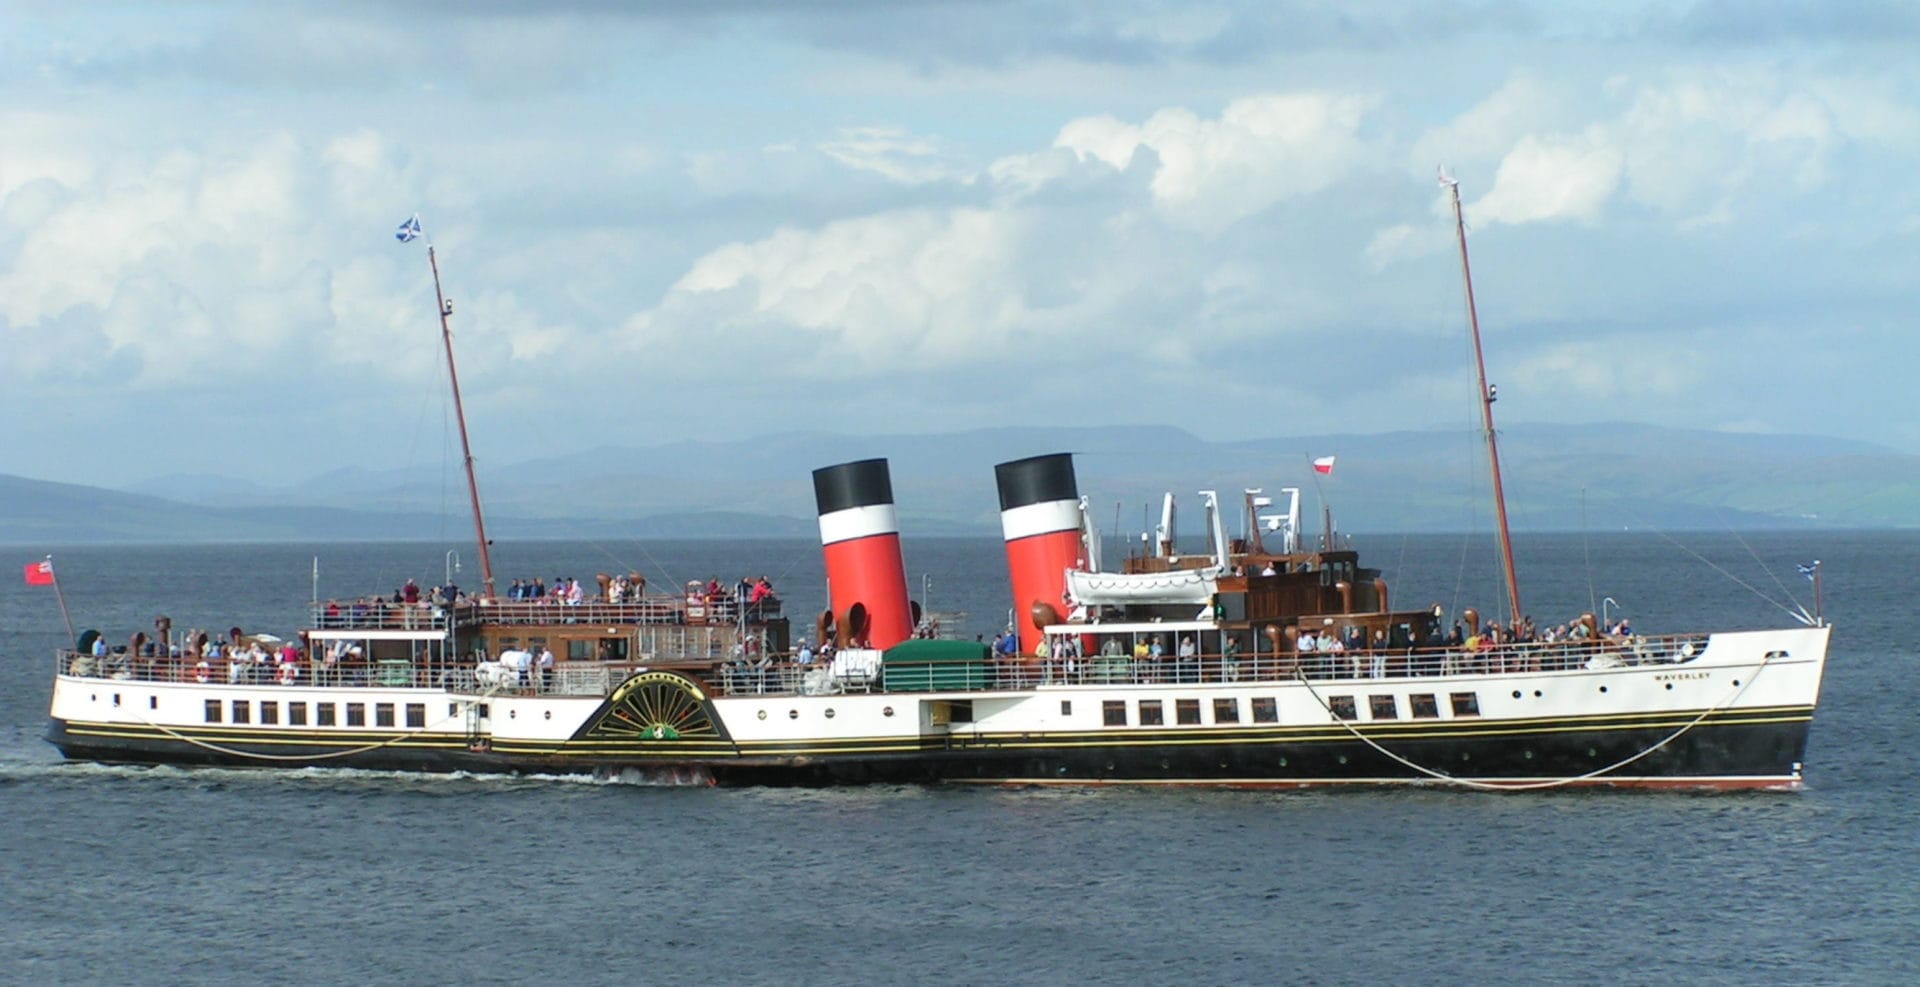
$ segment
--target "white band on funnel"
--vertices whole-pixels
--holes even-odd
[[[878,504],[841,510],[819,516],[822,546],[853,539],[897,533],[899,528],[894,504]]]
[[[1036,535],[1079,530],[1082,524],[1078,500],[1057,500],[1004,510],[1001,514],[1004,540],[1009,542]]]

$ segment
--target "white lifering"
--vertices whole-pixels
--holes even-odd
[[[196,682],[202,684],[209,683],[211,671],[209,663],[203,660],[197,663],[195,667],[194,676]]]
[[[280,665],[277,675],[278,683],[284,685],[290,685],[294,683],[298,674],[298,666],[292,662],[284,662]]]

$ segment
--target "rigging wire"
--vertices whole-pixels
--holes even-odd
[[[1716,519],[1742,546],[1782,592],[1784,596],[1795,604],[1804,614],[1805,608],[1792,591],[1764,561],[1738,531],[1727,525],[1716,506],[1714,512]]]
[[[1633,515],[1637,525],[1655,533],[1670,544],[1711,568],[1736,584],[1748,590],[1761,599],[1789,614],[1794,620],[1804,623],[1811,623],[1803,609],[1798,611],[1779,602],[1745,580],[1674,538],[1665,531],[1646,523],[1628,508],[1628,513]]]

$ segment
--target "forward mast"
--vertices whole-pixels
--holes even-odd
[[[1448,190],[1454,218],[1462,272],[1466,311],[1474,357],[1484,438],[1487,448],[1496,517],[1496,531],[1509,609],[1508,619],[1511,624],[1520,620],[1522,615],[1519,597],[1492,410],[1497,393],[1487,380],[1474,296],[1458,182],[1443,171],[1440,175],[1440,184]]]

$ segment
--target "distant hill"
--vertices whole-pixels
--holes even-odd
[[[1080,482],[1102,527],[1138,531],[1164,491],[1174,491],[1197,524],[1196,489],[1216,489],[1231,503],[1245,487],[1302,486],[1308,512],[1324,497],[1346,531],[1482,530],[1490,523],[1484,455],[1478,436],[1466,431],[1400,432],[1209,442],[1174,428],[1116,426],[1101,428],[1002,428],[933,435],[854,436],[797,432],[726,442],[684,441],[649,447],[610,447],[481,469],[490,535],[517,538],[811,536],[814,532],[811,470],[869,456],[890,459],[903,533],[925,537],[997,533],[993,464],[1034,454],[1074,451]],[[1892,528],[1920,526],[1920,458],[1871,444],[1816,436],[1729,433],[1621,425],[1517,425],[1501,432],[1512,523],[1521,530],[1825,527]],[[342,469],[280,487],[209,475],[169,475],[120,491],[0,476],[0,542],[460,538],[466,530],[464,486],[456,471]],[[1336,472],[1316,485],[1310,457],[1338,455]]]

